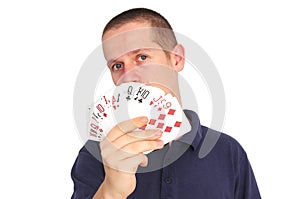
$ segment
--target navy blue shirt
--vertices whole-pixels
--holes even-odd
[[[171,145],[167,144],[163,149],[154,151],[147,155],[149,160],[147,167],[139,167],[136,175],[137,181],[136,190],[127,198],[132,199],[196,199],[256,199],[261,198],[259,192],[255,178],[245,151],[236,140],[226,134],[217,132],[201,125],[197,114],[191,111],[185,110],[185,114],[191,122],[192,130],[186,134],[179,140],[173,141]],[[105,176],[104,168],[101,159],[99,143],[94,141],[88,141],[80,151],[72,169],[71,176],[74,183],[74,192],[71,199],[83,199],[92,198],[103,181]],[[213,134],[220,135],[216,144],[210,152],[204,158],[199,158],[199,151],[207,134]]]

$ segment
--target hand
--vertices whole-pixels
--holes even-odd
[[[139,165],[142,166],[147,166],[148,162],[147,157],[142,153],[151,150],[159,149],[163,147],[163,141],[159,139],[162,135],[162,131],[154,130],[134,131],[134,130],[147,124],[147,117],[138,117],[131,120],[122,122],[117,125],[109,132],[104,140],[100,143],[101,153],[105,171],[105,179],[95,196],[95,199],[99,191],[108,198],[127,198],[134,190],[136,186],[136,178],[135,174]]]

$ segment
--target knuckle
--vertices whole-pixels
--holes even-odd
[[[157,144],[156,141],[153,141],[149,142],[149,145],[150,149],[154,149],[157,148]]]
[[[137,131],[133,131],[130,133],[125,134],[132,139],[142,138],[141,137],[141,132]]]
[[[126,146],[126,151],[125,149],[126,152],[136,154],[137,152],[136,153],[137,149],[136,144],[130,144]]]

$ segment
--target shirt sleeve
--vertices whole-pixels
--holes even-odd
[[[78,156],[72,168],[71,175],[74,185],[74,191],[72,195],[71,199],[91,199],[94,195],[103,181],[104,179],[104,170],[103,165],[101,162],[100,150],[99,143],[92,141],[88,141],[85,145],[79,152]]]
[[[254,174],[249,161],[245,152],[241,148],[242,152],[242,157],[240,157],[237,174],[236,176],[235,195],[235,199],[261,199],[261,198]]]

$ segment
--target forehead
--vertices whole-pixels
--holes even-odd
[[[162,49],[157,43],[153,41],[153,37],[152,35],[156,28],[150,27],[150,25],[146,23],[129,23],[115,29],[112,29],[108,31],[103,35],[103,39],[102,43],[104,54],[106,60],[112,60],[117,58],[129,52],[134,51],[140,49]]]

